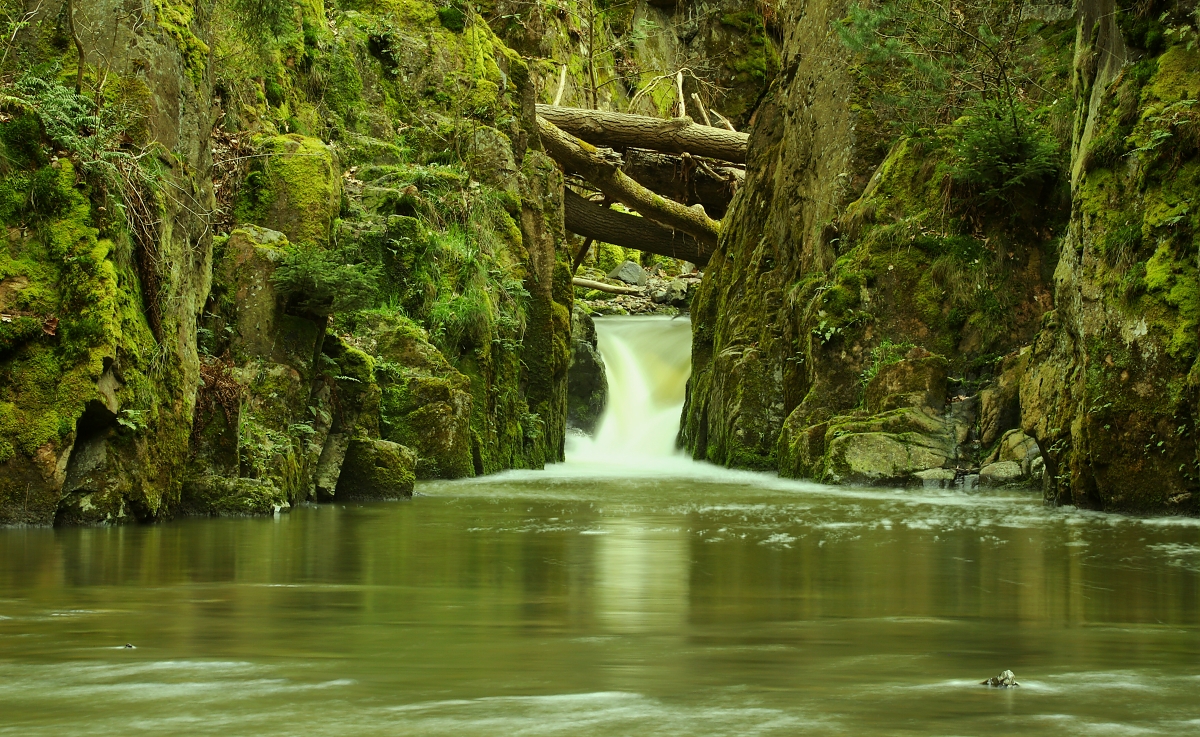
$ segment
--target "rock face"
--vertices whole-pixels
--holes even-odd
[[[568,425],[589,434],[595,431],[607,399],[608,387],[604,363],[597,347],[597,337],[593,319],[577,306],[572,313],[572,344],[571,361],[568,376]]]
[[[208,291],[211,235],[207,214],[213,209],[209,145],[211,84],[207,66],[209,16],[199,12],[181,28],[159,12],[127,12],[118,1],[36,3],[11,39],[5,70],[10,107],[0,128],[6,166],[0,182],[6,204],[1,215],[7,232],[0,252],[0,306],[8,318],[0,324],[0,523],[43,525],[112,523],[152,519],[178,504],[199,367],[196,345],[196,319]],[[119,145],[135,151],[153,141],[163,153],[154,178],[170,198],[142,190],[145,200],[130,207],[132,228],[115,216],[98,179],[82,175],[100,165],[95,145],[119,163]],[[80,54],[87,69],[104,69],[106,115],[80,134],[78,123],[54,118],[72,92],[59,81],[56,63],[76,69]],[[90,29],[71,45],[60,21],[69,6],[76,27]],[[100,109],[88,99],[80,109]]]
[[[960,117],[915,135],[897,136],[877,126],[860,58],[837,36],[848,5],[832,0],[807,0],[786,8],[783,72],[757,108],[750,138],[748,175],[723,224],[721,241],[693,303],[693,366],[681,437],[694,456],[722,464],[835,481],[946,484],[953,469],[957,483],[1044,482],[1047,500],[1103,509],[1193,512],[1200,481],[1195,417],[1198,412],[1195,217],[1197,150],[1167,131],[1199,89],[1197,52],[1157,36],[1156,23],[1192,25],[1194,3],[1154,4],[1154,11],[1101,0],[1055,4],[1025,41],[1038,55],[1046,101],[1075,97],[1074,138],[1058,140],[1063,164],[1054,181],[1041,179],[1002,216],[955,204],[954,176],[973,119]],[[943,366],[939,376],[908,354],[915,346]]]
[[[410,493],[413,477],[458,477],[561,460],[565,435],[572,293],[562,219],[562,175],[531,139],[536,76],[473,10],[450,17],[431,1],[351,11],[303,4],[267,32],[230,2],[162,4],[131,15],[107,0],[39,4],[5,60],[6,115],[0,130],[6,169],[0,176],[0,215],[8,233],[0,260],[0,523],[85,524],[165,519],[175,514],[266,514],[343,495],[390,498]],[[314,288],[338,294],[360,287],[357,298],[327,314],[305,313],[278,278],[300,270]],[[63,32],[63,17],[89,30],[75,45]],[[59,71],[80,68],[79,93]],[[71,118],[71,111],[99,111],[99,120]]]
[[[1163,46],[1138,30],[1130,9],[1110,1],[1091,0],[1080,4],[1081,45],[1076,60],[1078,114],[1071,170],[1074,210],[1055,276],[1054,311],[1045,318],[1020,388],[1022,427],[1045,450],[1045,494],[1048,501],[1104,509],[1197,513],[1200,505],[1200,433],[1194,423],[1200,414],[1200,286],[1194,234],[1200,230],[1200,213],[1193,204],[1200,188],[1200,164],[1195,146],[1168,135],[1174,114],[1195,99],[1200,88],[1200,53],[1183,45]],[[1196,4],[1181,3],[1181,14]]]

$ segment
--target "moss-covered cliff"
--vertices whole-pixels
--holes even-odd
[[[917,2],[844,3],[813,0],[790,7],[781,72],[755,114],[747,182],[733,206],[694,309],[694,365],[681,440],[698,456],[715,462],[835,481],[973,483],[1043,475],[1049,499],[1111,509],[1193,510],[1197,446],[1192,424],[1196,403],[1196,244],[1194,222],[1196,147],[1188,125],[1197,93],[1194,4],[966,4],[967,16],[942,18],[933,4]],[[953,54],[954,63],[929,62],[918,51],[932,47]],[[1024,451],[1026,442],[1045,456],[1032,466]]]

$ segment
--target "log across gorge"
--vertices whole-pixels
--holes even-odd
[[[569,189],[565,200],[566,229],[589,238],[704,265],[712,254],[720,233],[720,221],[709,216],[707,208],[723,217],[730,199],[745,176],[739,165],[746,161],[747,134],[698,124],[685,117],[666,120],[628,114],[538,105],[538,130],[544,148],[566,172],[573,174],[604,195],[605,204],[594,203]],[[608,205],[617,201],[638,215],[614,211]]]

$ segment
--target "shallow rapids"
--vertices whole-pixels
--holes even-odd
[[[672,450],[682,388],[662,388],[687,375],[667,366],[662,384],[639,372],[644,390],[635,413],[616,406],[593,442],[575,442],[564,465],[457,482],[429,482],[407,503],[328,504],[269,519],[192,519],[141,528],[0,530],[0,735],[1200,735],[1200,521],[1185,519],[1140,519],[1043,507],[1035,494],[835,488],[695,464]],[[667,347],[682,322],[600,321],[601,346],[614,376]],[[1006,668],[1024,685],[1010,690],[987,689],[977,684]],[[671,438],[635,434],[646,427],[666,427]],[[614,347],[632,347],[628,365]]]

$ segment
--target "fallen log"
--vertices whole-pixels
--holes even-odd
[[[716,219],[723,218],[733,195],[744,181],[745,170],[729,166],[723,166],[714,161],[641,149],[630,148],[625,154],[622,170],[638,183],[663,196],[687,205],[701,204],[709,216]]]
[[[706,265],[713,249],[687,234],[664,227],[646,218],[619,212],[588,201],[568,188],[564,193],[565,229],[585,237],[612,244],[691,262],[698,265]]]
[[[618,286],[578,277],[573,277],[572,282],[574,286],[620,295],[640,295],[644,293],[643,288]]]
[[[670,228],[682,231],[711,246],[715,246],[719,236],[720,224],[706,215],[701,208],[692,208],[661,196],[646,188],[618,169],[616,165],[590,145],[563,131],[539,115],[537,120],[540,139],[547,153],[565,169],[579,174],[611,199],[620,202],[642,215]],[[598,239],[613,242],[599,234]]]
[[[630,147],[648,148],[669,153],[689,153],[696,156],[705,156],[737,163],[746,163],[748,135],[730,130],[696,124],[689,118],[662,119],[638,115],[537,104],[537,114],[562,129],[594,145],[622,149]]]

